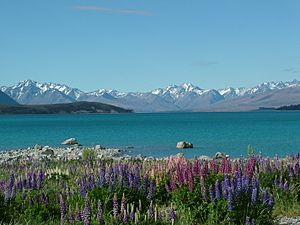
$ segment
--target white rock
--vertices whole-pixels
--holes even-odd
[[[75,138],[70,138],[68,139],[63,142],[62,143],[62,144],[67,145],[72,145],[79,144]]]

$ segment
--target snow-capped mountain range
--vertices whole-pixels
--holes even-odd
[[[185,83],[181,85],[171,85],[165,88],[158,88],[149,92],[132,92],[126,93],[115,90],[101,89],[90,92],[84,92],[76,88],[72,88],[68,86],[54,83],[41,83],[30,80],[26,80],[10,87],[1,86],[0,90],[5,93],[20,104],[44,104],[65,103],[79,101],[101,102],[127,108],[133,109],[137,112],[152,112],[175,111],[238,111],[256,109],[260,107],[276,107],[291,104],[300,104],[300,81],[295,80],[288,82],[266,82],[250,88],[232,88],[232,87],[221,89],[204,89],[189,83]]]

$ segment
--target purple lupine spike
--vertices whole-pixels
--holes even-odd
[[[284,184],[284,191],[288,191],[289,189],[289,185],[287,179]]]
[[[37,188],[39,191],[42,187],[42,184],[44,176],[45,175],[41,172],[43,171],[40,171],[37,178]]]
[[[274,187],[277,187],[278,183],[277,178],[277,176],[275,176],[274,181]]]
[[[194,186],[194,181],[192,173],[190,169],[188,169],[188,177],[187,175],[188,183],[188,187],[190,192],[193,192]]]
[[[105,170],[104,166],[101,166],[99,173],[98,171],[97,180],[97,185],[98,187],[102,187],[104,185],[105,181]]]
[[[299,176],[300,172],[299,160],[295,165],[295,170],[294,168],[295,172],[295,175],[298,176]],[[300,155],[300,154],[299,153],[299,155]]]
[[[115,192],[113,200],[113,212],[114,222],[117,223],[118,221],[118,210],[119,212],[118,203],[117,195]]]
[[[80,222],[82,220],[81,211],[79,207],[77,202],[76,201],[76,205],[75,220],[76,222]]]
[[[61,187],[65,192],[66,188],[66,184],[64,180],[62,181],[61,182]]]
[[[31,187],[31,175],[29,174],[27,174],[27,178],[25,179],[26,183],[26,185],[25,185],[27,189],[30,189]]]
[[[266,189],[263,189],[262,194],[261,200],[263,204],[266,204],[268,200],[268,193]]]
[[[241,192],[242,190],[242,179],[240,176],[237,178],[236,185],[237,194]]]
[[[37,180],[36,173],[33,173],[32,178],[31,177],[32,181],[31,184],[33,189],[36,189],[37,187]]]
[[[255,204],[257,199],[258,191],[258,190],[256,187],[252,189],[251,202],[253,204]]]
[[[173,207],[171,207],[169,211],[168,218],[169,221],[173,223],[174,223],[174,222],[176,218],[176,213]]]
[[[46,197],[44,192],[42,192],[40,198],[41,202],[44,203],[45,201],[45,199]]]
[[[221,196],[220,183],[218,179],[217,178],[215,185],[215,196],[216,200],[220,200]]]
[[[122,215],[122,223],[125,224],[127,223],[127,214],[126,209],[124,209]]]
[[[259,182],[257,177],[255,176],[253,176],[252,179],[252,187],[258,189],[259,189]]]
[[[245,225],[252,225],[251,222],[250,217],[246,216]]]
[[[274,198],[272,194],[269,195],[268,205],[271,207],[273,207],[274,203]]]
[[[233,193],[232,188],[229,187],[228,190],[228,198],[227,196],[228,210],[231,211],[232,211],[233,207],[232,205],[233,199]]]
[[[123,186],[124,172],[122,168],[120,168],[118,176],[118,186],[121,187]]]
[[[23,182],[21,178],[20,178],[17,184],[17,188],[18,190],[22,190],[23,188]]]
[[[245,192],[243,193],[248,192],[249,188],[249,180],[248,176],[243,176],[242,179],[242,191]]]
[[[134,188],[139,189],[141,188],[141,180],[140,171],[139,167],[136,167],[134,171]]]
[[[109,192],[113,192],[114,190],[114,184],[113,175],[110,176],[109,185]]]
[[[60,206],[61,220],[60,224],[63,225],[65,224],[66,214],[66,206],[62,195],[60,195],[59,198],[60,202]]]
[[[211,202],[215,203],[213,202],[215,202],[214,190],[212,185],[210,185],[209,188],[209,193]]]
[[[91,223],[91,209],[90,202],[87,194],[84,200],[84,203],[83,218],[84,225],[90,225]]]
[[[289,164],[288,167],[288,171],[290,179],[291,178],[294,176],[294,169],[292,164]]]
[[[154,183],[152,179],[150,180],[150,184],[148,196],[147,196],[150,201],[153,200],[154,194]]]
[[[147,172],[144,176],[144,193],[146,196],[148,191],[148,187],[149,183],[148,185],[149,181],[149,178]]]
[[[135,215],[134,208],[134,204],[133,206],[132,204],[131,209],[129,217],[131,221],[135,221]]]
[[[202,197],[205,201],[207,199],[207,195],[206,190],[204,178],[202,175],[200,178],[200,186]]]
[[[281,176],[280,175],[279,186],[281,189],[284,189],[283,177]]]
[[[73,224],[74,222],[74,220],[72,210],[70,205],[69,207],[68,216],[69,224]]]
[[[124,192],[122,197],[121,204],[121,210],[120,208],[121,214],[121,215],[122,220],[124,215],[123,214],[125,210],[126,212],[126,200]]]
[[[102,204],[100,200],[98,200],[97,213],[97,220],[99,225],[104,225],[103,213]]]
[[[148,211],[149,215],[149,219],[152,220],[154,219],[154,211],[153,202],[151,199],[149,209]]]
[[[89,177],[89,183],[88,181],[89,185],[88,183],[90,189],[93,189],[95,186],[94,182],[95,184],[94,179],[94,175],[92,172]]]
[[[32,197],[30,197],[29,200],[29,205],[31,208],[34,204]]]
[[[162,218],[163,220],[162,215],[161,211],[158,211],[157,214],[157,220],[158,222],[162,222]]]

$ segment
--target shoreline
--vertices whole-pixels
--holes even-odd
[[[163,160],[167,160],[173,157],[183,157],[189,160],[197,159],[200,160],[206,160],[228,158],[232,160],[236,160],[241,158],[246,158],[247,156],[232,157],[220,152],[216,152],[213,156],[201,155],[190,158],[185,156],[184,152],[176,153],[166,156],[160,157],[141,155],[143,154],[133,155],[129,155],[127,150],[123,150],[118,148],[110,147],[107,148],[100,145],[95,145],[94,147],[90,147],[78,145],[70,145],[63,147],[52,147],[47,145],[43,146],[37,144],[33,147],[29,147],[26,149],[22,149],[0,150],[0,163],[11,162],[44,161],[63,161],[80,160],[84,159],[84,150],[91,151],[92,149],[93,159],[98,160],[111,160],[115,161],[128,160],[138,160],[142,161]],[[284,159],[299,154],[297,152],[294,154],[283,156],[263,156],[271,159]],[[252,154],[255,155],[262,156],[260,152],[259,154]]]

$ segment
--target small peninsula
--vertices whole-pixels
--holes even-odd
[[[37,105],[0,105],[0,114],[87,114],[108,113],[129,113],[133,112],[132,110],[119,107],[107,104],[100,103],[96,102],[76,102],[72,103],[57,104]]]

